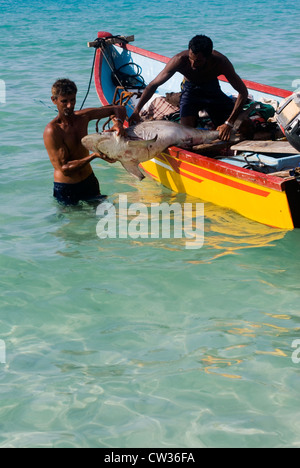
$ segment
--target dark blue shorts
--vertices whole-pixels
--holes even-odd
[[[54,191],[53,195],[57,200],[57,201],[66,205],[77,205],[79,201],[100,201],[103,196],[101,196],[99,183],[97,179],[93,173],[88,178],[83,181],[79,183],[73,184],[60,183],[54,182]]]
[[[232,99],[222,92],[218,79],[216,79],[198,86],[186,80],[183,85],[180,106],[180,117],[198,117],[199,111],[206,111],[209,115],[216,128],[217,127],[222,124],[228,119],[232,112],[235,104]]]

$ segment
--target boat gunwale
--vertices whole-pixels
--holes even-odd
[[[173,146],[168,149],[170,156],[175,157],[184,162],[190,163],[203,168],[231,177],[262,186],[265,188],[271,189],[279,191],[284,191],[286,182],[294,179],[293,177],[283,178],[250,170],[232,165],[222,161],[216,160],[213,158],[197,154],[188,150]]]
[[[247,87],[248,88],[264,93],[277,96],[282,98],[286,98],[293,94],[292,91],[290,91],[275,87],[258,83],[251,81],[247,80],[243,80]],[[127,50],[138,54],[161,62],[166,64],[172,59],[167,57],[129,44],[121,45],[121,44],[116,46],[118,46]],[[223,74],[218,77],[219,80],[225,82],[229,82]]]

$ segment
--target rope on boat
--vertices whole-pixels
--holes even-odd
[[[95,49],[93,61],[88,88],[87,92],[80,108],[80,110],[82,110],[90,91],[93,76],[95,61],[96,57],[97,49],[100,48],[106,61],[112,72],[113,74],[114,72],[105,53],[105,48],[106,44],[105,43],[105,39],[99,38],[97,38],[94,42],[98,45],[94,45]],[[129,43],[123,37],[119,39],[123,41],[121,42]],[[114,37],[118,38],[118,35]],[[117,75],[115,79],[118,79]],[[122,86],[122,84],[120,81],[120,85]]]
[[[112,105],[117,105],[126,106],[128,105],[132,107],[132,108],[135,107],[131,104],[129,104],[130,99],[135,96],[140,98],[141,94],[140,92],[133,92],[127,91],[122,87],[116,87]],[[110,117],[104,124],[102,130],[104,131],[106,126],[113,120],[113,117]],[[99,119],[96,123],[96,132],[98,133],[99,129],[98,124],[101,119]],[[120,91],[120,97],[118,100],[118,94]]]
[[[122,68],[129,65],[137,67],[139,71],[135,75],[130,75],[123,72],[124,76],[130,79],[134,78],[138,82],[141,78],[141,83],[140,88],[145,88],[145,82],[141,74],[141,68],[136,64],[132,62],[128,64],[124,64],[118,69],[116,69],[113,59],[106,54],[106,45],[105,40],[101,40],[99,48],[100,47],[104,58],[111,71],[112,75],[116,81],[117,86],[116,86],[113,100],[112,105],[116,105],[129,106],[134,110],[134,105],[130,103],[131,98],[135,96],[140,97],[142,92],[134,91],[129,91],[128,87],[124,83],[118,75],[118,71]],[[103,132],[106,127],[113,119],[111,116],[103,125]],[[98,134],[99,128],[98,129],[99,119],[96,124],[96,131]]]
[[[106,48],[107,46],[105,38],[97,38],[92,45],[95,49],[94,57],[91,72],[87,93],[80,108],[82,110],[90,91],[91,84],[93,75],[97,50],[99,47],[108,66],[117,85],[116,87],[112,104],[115,105],[129,106],[134,110],[134,105],[130,103],[130,99],[135,96],[140,97],[142,92],[134,91],[129,91],[129,86],[125,86],[130,84],[130,79],[136,80],[139,86],[133,85],[131,89],[144,89],[146,85],[145,81],[141,74],[141,67],[133,62],[121,65],[117,70],[111,55],[110,59],[106,52]],[[135,75],[131,75],[125,72],[120,72],[121,69],[129,65],[136,66],[138,71]],[[126,44],[128,42],[125,37],[113,36],[108,39],[117,39]],[[103,131],[113,118],[111,116],[103,126]],[[98,126],[100,119],[96,123],[96,133],[99,129]],[[119,75],[118,77],[118,72],[122,73],[124,82]],[[120,93],[120,96],[118,100],[118,93]]]
[[[88,89],[85,97],[80,108],[81,111],[85,103],[87,98],[90,91],[91,85],[94,69],[95,62],[97,49],[95,49],[93,61],[91,72],[89,83]]]

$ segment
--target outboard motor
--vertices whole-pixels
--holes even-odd
[[[276,117],[277,121],[285,135],[290,144],[300,152],[300,92],[293,94],[284,101],[281,104],[276,113]]]

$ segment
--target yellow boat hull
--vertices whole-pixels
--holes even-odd
[[[209,158],[201,156],[197,157],[194,153],[189,153],[183,150],[173,148],[153,159],[141,164],[142,169],[154,179],[173,191],[180,193],[185,193],[196,198],[229,208],[248,218],[273,227],[289,230],[294,229],[294,225],[287,195],[282,179],[259,174],[242,169],[235,171],[226,163],[215,162]]]

